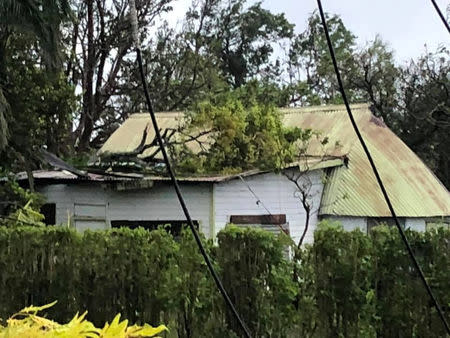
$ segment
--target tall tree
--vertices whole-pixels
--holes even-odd
[[[324,103],[339,103],[341,100],[330,55],[328,49],[320,18],[316,11],[308,19],[307,29],[302,33],[294,38],[288,51],[287,71],[292,93],[292,103],[296,103],[300,105]],[[341,69],[345,69],[345,73],[353,72],[354,67],[354,51],[356,47],[356,38],[354,34],[346,28],[343,22],[339,16],[326,14],[330,35],[335,51],[338,65]],[[344,76],[344,82],[348,81]]]
[[[128,0],[109,1],[105,0],[85,0],[77,3],[74,9],[77,19],[74,24],[68,31],[67,40],[71,43],[70,60],[67,64],[66,72],[71,78],[74,85],[80,86],[83,92],[82,107],[77,117],[78,123],[73,134],[75,143],[79,151],[84,151],[89,148],[92,137],[104,127],[103,120],[108,120],[108,113],[117,114],[115,102],[119,79],[123,70],[124,61],[130,56],[132,43],[130,31],[130,22],[128,16]],[[155,1],[143,0],[137,2],[138,18],[142,40],[146,40],[150,26],[158,15],[169,10],[169,4],[171,0],[161,0]]]
[[[6,66],[8,54],[8,45],[12,35],[18,32],[35,37],[40,46],[39,51],[44,61],[48,66],[55,67],[60,63],[60,37],[61,39],[60,27],[61,23],[66,19],[70,17],[70,8],[68,0],[2,0],[0,3],[0,149],[4,148],[7,142],[8,129],[6,115],[9,106],[4,96],[3,89],[9,85],[6,81]]]
[[[450,190],[450,158],[449,154],[450,144],[450,62],[450,51],[444,47],[433,53],[428,52],[415,61],[411,61],[407,66],[401,69],[399,85],[400,90],[399,111],[399,117],[400,121],[398,131],[401,137],[429,166]]]
[[[39,162],[39,149],[44,146],[50,151],[60,155],[70,155],[71,144],[69,131],[71,127],[73,112],[76,106],[76,99],[73,86],[69,84],[63,73],[59,72],[49,72],[47,68],[42,66],[40,62],[40,57],[36,50],[35,43],[30,37],[22,34],[16,34],[10,38],[8,49],[8,61],[5,66],[5,80],[8,85],[3,89],[10,108],[6,116],[10,133],[8,147],[0,152],[0,162],[2,167],[14,171],[19,171],[31,169]]]
[[[233,0],[229,2],[218,2],[212,12],[211,21],[208,27],[209,31],[207,35],[209,48],[214,55],[221,61],[220,68],[231,85],[236,88],[244,84],[248,79],[261,73],[267,67],[271,67],[268,63],[273,51],[273,43],[292,38],[294,25],[289,23],[283,14],[274,14],[261,7],[260,1],[246,9],[246,0]]]

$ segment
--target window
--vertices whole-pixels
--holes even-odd
[[[106,223],[106,204],[85,204],[75,203],[74,208],[74,222],[76,230],[83,230],[88,229],[92,230],[105,229],[107,228]]]
[[[54,203],[47,203],[42,206],[40,211],[44,216],[44,223],[47,225],[55,225],[56,223],[56,204]]]
[[[394,226],[395,226],[395,222],[393,218],[387,217],[369,217],[371,218],[367,218],[367,234],[368,232],[369,234],[373,227],[381,225]],[[405,228],[405,218],[398,218],[400,224],[402,228]]]
[[[111,228],[127,227],[133,229],[140,227],[142,227],[148,230],[154,230],[160,227],[164,228],[175,237],[178,237],[180,234],[182,229],[188,227],[186,221],[174,220],[152,220],[154,221],[148,220],[111,220]],[[199,225],[198,221],[194,220],[193,223],[198,231]]]
[[[285,233],[289,234],[289,227],[286,221],[286,214],[265,214],[261,215],[232,215],[229,222],[238,226],[247,227],[256,227],[278,234],[282,228]]]

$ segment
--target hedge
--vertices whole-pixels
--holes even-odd
[[[347,232],[335,225],[323,225],[316,231],[314,245],[304,247],[299,254],[300,260],[294,263],[287,258],[287,240],[284,236],[277,237],[261,230],[228,227],[218,235],[217,245],[205,240],[208,250],[231,298],[255,337],[403,337],[446,336],[443,327],[408,258],[395,228],[378,227],[368,236],[359,231]],[[88,231],[81,233],[62,227],[0,227],[0,318],[5,318],[25,306],[46,304],[58,299],[58,304],[47,310],[47,316],[59,322],[67,322],[77,312],[88,310],[87,318],[95,324],[100,325],[120,313],[132,323],[158,325],[163,322],[169,327],[171,336],[186,337],[241,337],[239,327],[225,306],[189,233],[184,233],[176,240],[163,230],[149,231],[142,229],[131,230],[124,228],[101,232]],[[450,320],[450,230],[440,229],[423,233],[407,231],[407,235],[432,288]],[[294,264],[299,278],[293,279]]]

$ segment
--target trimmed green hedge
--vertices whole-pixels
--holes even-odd
[[[314,245],[305,247],[299,254],[300,262],[286,260],[286,237],[277,238],[265,231],[229,227],[219,234],[217,246],[207,241],[207,248],[230,296],[255,337],[412,337],[445,336],[443,328],[411,264],[395,228],[377,227],[369,237],[359,231],[345,232],[340,226],[326,225],[316,231]],[[78,311],[88,310],[88,319],[97,324],[110,320],[117,312],[132,322],[154,324],[167,323],[172,334],[181,337],[234,337],[242,335],[232,316],[225,308],[194,242],[189,233],[184,233],[177,242],[163,230],[149,232],[143,229],[117,229],[104,232],[85,232],[81,234],[63,227],[26,227],[12,228],[0,227],[0,318],[6,318],[19,309],[31,304],[45,304],[58,299],[58,304],[48,310],[48,316],[60,322],[66,322]],[[408,231],[407,235],[432,288],[450,320],[450,230],[441,230],[419,233]],[[293,279],[294,264],[297,264],[298,280]]]

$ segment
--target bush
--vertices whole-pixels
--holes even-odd
[[[140,326],[136,325],[128,326],[128,320],[120,321],[120,314],[116,315],[111,323],[106,323],[102,329],[97,328],[90,322],[85,319],[87,312],[79,317],[78,312],[68,324],[60,324],[46,318],[38,316],[37,312],[47,309],[54,305],[56,302],[39,307],[31,306],[23,309],[8,319],[6,328],[0,325],[0,337],[21,337],[36,338],[41,337],[45,338],[58,337],[64,337],[83,338],[88,337],[93,338],[98,337],[109,338],[135,338],[156,337],[154,336],[168,329],[163,324],[155,328],[147,324]]]
[[[409,336],[413,337],[434,336],[445,336],[445,331],[411,263],[395,228],[377,227],[369,237],[359,231],[346,232],[338,225],[324,224],[315,232],[315,244],[302,248],[297,262],[286,259],[286,240],[261,230],[228,227],[218,234],[218,245],[203,240],[220,276],[236,307],[255,337],[344,337]],[[225,306],[190,233],[185,231],[176,241],[164,230],[148,231],[141,229],[117,229],[101,232],[78,232],[64,227],[0,227],[0,318],[5,318],[19,308],[33,304],[46,304],[58,298],[59,304],[45,310],[45,315],[59,322],[68,322],[77,311],[88,310],[88,319],[99,327],[120,312],[133,323],[157,325],[162,322],[167,324],[178,337],[235,337],[243,335],[239,327]],[[407,232],[408,237],[433,291],[449,317],[448,306],[450,302],[450,230],[440,229],[424,233]],[[294,266],[297,274],[294,279]]]

